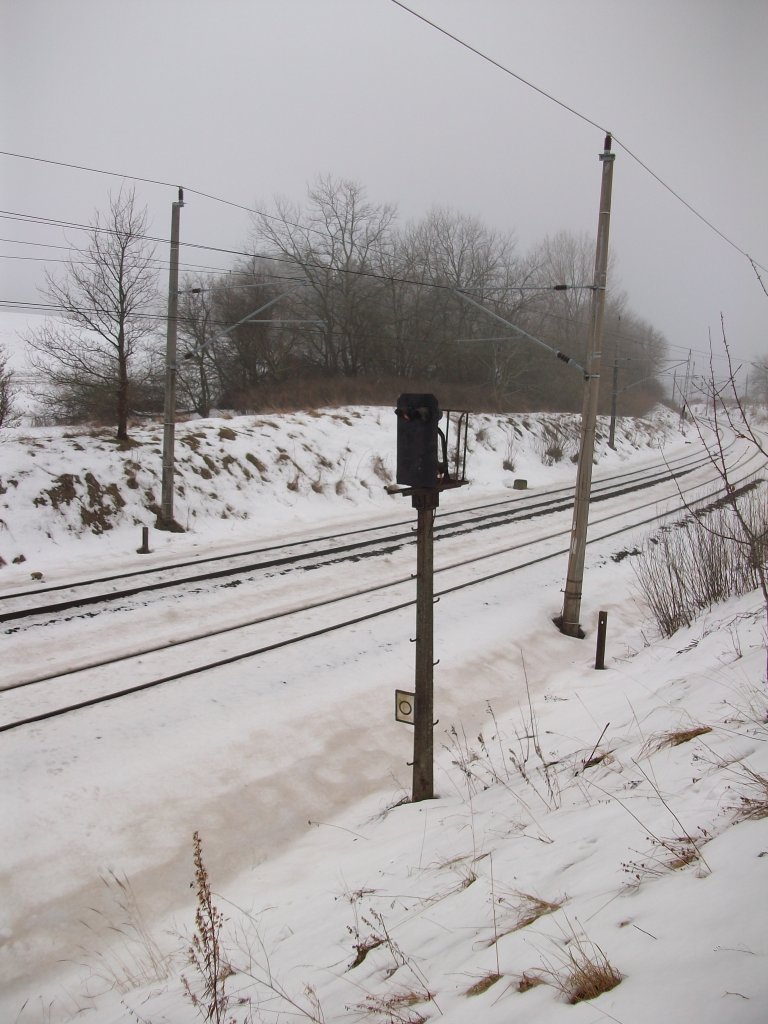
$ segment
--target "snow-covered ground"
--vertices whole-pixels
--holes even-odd
[[[176,488],[174,516],[187,533],[183,535],[152,532],[151,545],[158,558],[200,550],[202,544],[214,549],[283,537],[294,531],[306,532],[378,514],[384,520],[405,517],[407,503],[386,493],[384,486],[394,481],[396,421],[392,408],[363,407],[306,413],[195,420],[177,425],[175,446]],[[91,562],[102,570],[105,557],[136,566],[142,526],[153,529],[160,504],[163,432],[161,423],[132,429],[130,447],[121,450],[114,441],[114,429],[34,428],[5,429],[0,437],[0,584],[28,583],[32,571],[48,577],[74,563],[79,572]],[[579,417],[543,414],[496,416],[479,414],[472,419],[468,475],[472,483],[451,504],[474,502],[480,494],[511,491],[517,477],[539,484],[574,481],[573,459],[578,449]],[[664,409],[653,422],[630,419],[621,422],[615,452],[607,447],[608,423],[600,420],[598,444],[599,466],[604,472],[622,467],[642,453],[658,457],[658,442],[673,435],[677,417]],[[563,448],[563,458],[555,463],[543,453],[553,445]]]
[[[768,722],[765,677],[765,609],[754,594],[715,608],[671,640],[658,638],[635,589],[631,558],[613,559],[641,536],[593,544],[588,551],[582,620],[589,634],[584,642],[561,636],[550,622],[561,606],[564,564],[547,562],[444,597],[436,607],[436,801],[408,805],[412,731],[394,720],[394,687],[411,688],[413,608],[282,651],[0,737],[0,782],[3,805],[0,1020],[23,1024],[81,1019],[179,1024],[199,1017],[180,980],[200,992],[200,980],[185,958],[196,924],[192,834],[198,830],[216,904],[227,918],[222,932],[231,1002],[225,1019],[411,1022],[442,1019],[453,1024],[589,1021],[763,1022],[768,1008],[768,930],[765,919],[768,830],[749,799],[766,800]],[[382,490],[393,470],[394,418],[389,410],[359,409],[300,416],[223,419],[180,425],[177,515],[189,534],[152,534],[153,555],[137,556],[139,527],[155,521],[147,507],[159,496],[159,429],[136,432],[137,446],[120,453],[105,432],[89,438],[64,429],[5,432],[0,447],[0,589],[28,588],[32,571],[49,581],[330,529],[409,517],[406,503]],[[543,438],[557,417],[474,418],[469,490],[444,496],[443,507],[503,493],[521,476],[534,488],[574,480],[571,461],[542,465]],[[600,443],[597,474],[650,459],[661,438],[670,457],[683,443],[672,416],[648,424],[624,423],[616,454]],[[610,964],[623,980],[596,999],[569,1006],[569,966],[586,959]],[[607,669],[594,671],[594,623],[599,609],[609,611]],[[71,649],[87,648],[93,634],[86,619],[68,624]],[[2,636],[4,662],[18,649],[11,633]]]

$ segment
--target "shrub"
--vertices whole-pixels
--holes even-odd
[[[693,515],[684,521],[662,531],[650,538],[634,565],[638,585],[662,634],[669,637],[682,627],[691,625],[697,614],[730,597],[750,592],[760,585],[759,562],[765,566],[768,531],[768,511],[763,490],[748,490]],[[737,522],[736,501],[739,515],[751,524],[751,533],[760,543],[746,543]]]

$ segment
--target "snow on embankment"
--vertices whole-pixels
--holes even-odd
[[[194,537],[232,538],[239,525],[252,535],[349,515],[357,507],[385,515],[397,501],[384,491],[395,475],[396,419],[388,407],[359,407],[301,413],[202,419],[176,425],[174,518]],[[160,503],[162,467],[162,424],[133,428],[129,445],[118,446],[110,429],[64,428],[22,428],[5,430],[0,441],[0,565],[5,583],[28,578],[31,572],[46,572],[71,540],[77,538],[80,557],[134,553],[140,535],[137,528],[154,526]],[[527,478],[530,484],[574,480],[580,416],[547,414],[477,415],[471,418],[467,474],[477,493],[511,488],[516,477]],[[661,408],[650,420],[624,419],[618,423],[615,453],[607,447],[608,421],[599,422],[596,453],[600,467],[655,447],[673,431],[674,416]]]

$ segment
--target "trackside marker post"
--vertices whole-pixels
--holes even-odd
[[[596,651],[595,669],[605,669],[605,653],[608,611],[600,611],[598,617],[598,625]]]

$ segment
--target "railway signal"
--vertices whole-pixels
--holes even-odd
[[[400,396],[396,410],[397,419],[397,464],[396,477],[397,483],[420,488],[431,488],[437,486],[440,463],[438,449],[440,411],[435,396],[428,394],[405,394]]]
[[[441,492],[468,483],[465,476],[467,447],[468,412],[457,413],[453,426],[454,436],[451,440],[452,412],[446,412],[445,432],[439,426],[443,415],[435,396],[430,394],[401,394],[397,403],[397,483],[407,485],[403,488],[390,488],[390,492],[412,497],[412,505],[417,511],[417,596],[415,672],[415,692],[396,691],[396,719],[414,724],[414,742],[412,801],[416,802],[434,797],[433,768],[433,667],[433,614],[434,596],[433,573],[433,526]],[[453,455],[449,458],[449,438]]]

